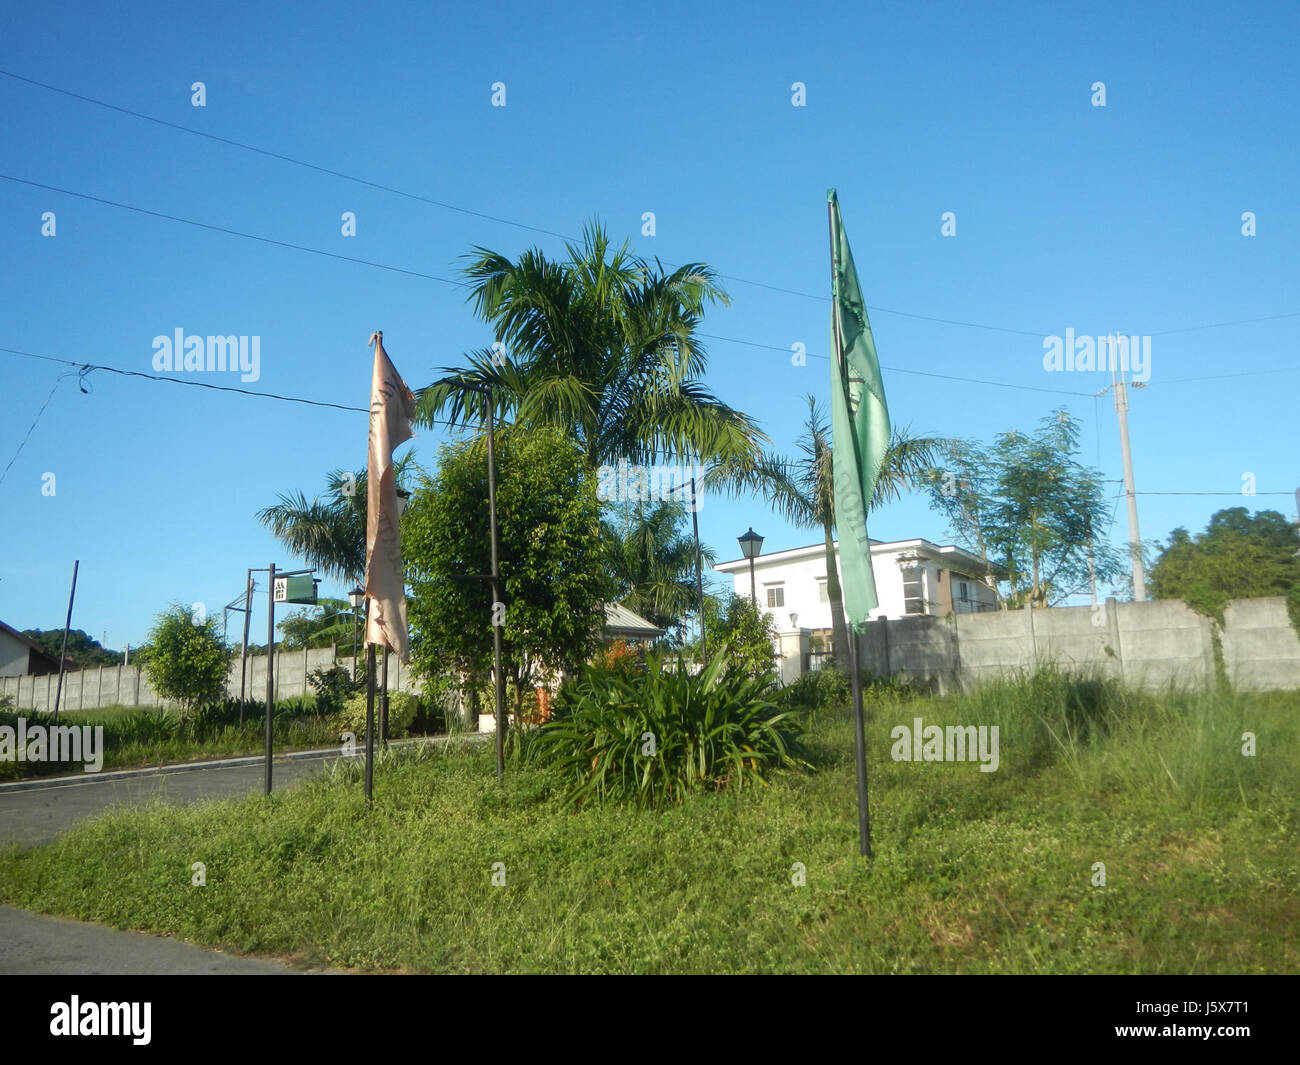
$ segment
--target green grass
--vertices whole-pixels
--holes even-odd
[[[657,813],[606,802],[572,811],[559,776],[536,768],[512,768],[503,787],[495,783],[490,749],[425,747],[388,754],[377,769],[375,807],[364,810],[358,768],[346,765],[283,793],[181,807],[158,805],[109,813],[34,851],[0,854],[0,898],[11,904],[184,938],[200,944],[363,970],[462,972],[570,972],[1177,973],[1294,972],[1300,969],[1300,851],[1296,840],[1300,757],[1300,693],[1146,696],[1048,675],[1029,683],[988,687],[968,696],[920,697],[876,692],[868,709],[869,769],[876,858],[870,865],[857,857],[852,731],[846,708],[814,714],[807,737],[815,772],[776,774],[767,789],[694,795]],[[974,764],[893,762],[889,730],[918,716],[927,724],[998,724],[1002,767],[985,774]],[[206,863],[207,886],[191,887],[191,863]],[[1240,755],[1243,731],[1256,733],[1257,757]],[[1090,886],[1094,862],[1106,863],[1107,886]],[[506,885],[492,887],[492,865],[504,862]],[[806,868],[807,886],[791,884],[795,862]]]
[[[263,712],[250,713],[243,724],[236,723],[194,736],[179,728],[180,716],[176,711],[145,707],[114,706],[85,711],[64,711],[59,714],[58,725],[104,727],[103,771],[199,760],[258,754],[264,750],[265,738]],[[312,749],[337,745],[339,734],[337,722],[328,717],[283,715],[277,717],[273,724],[273,743],[277,751]],[[84,776],[84,762],[0,761],[0,781],[4,781],[73,773]],[[29,725],[50,725],[50,716],[29,711],[0,713],[0,723],[14,726],[18,716],[27,718]],[[161,727],[141,728],[152,722]]]

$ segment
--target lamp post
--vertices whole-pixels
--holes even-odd
[[[754,559],[760,552],[764,538],[754,532],[751,526],[746,533],[738,538],[743,557],[749,560],[751,576],[751,597],[753,605],[757,608],[755,569]]]
[[[356,678],[358,647],[359,612],[363,605],[365,598],[364,590],[358,586],[351,590],[348,594],[349,602],[353,610],[354,626],[353,651],[353,663],[352,678],[354,682]]]
[[[689,484],[691,491],[691,507],[696,556],[696,585],[700,624],[700,647],[702,664],[706,668],[708,663],[703,595],[702,588],[702,557],[698,527],[698,509],[696,481],[693,477],[669,490],[674,492],[679,488],[684,488]]]

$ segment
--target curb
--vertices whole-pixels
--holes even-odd
[[[211,760],[166,764],[139,768],[75,775],[63,775],[0,783],[0,797],[8,793],[53,788],[82,786],[114,781],[209,769],[241,768],[266,764],[264,754]],[[273,754],[272,765],[291,761],[335,757],[344,758],[338,746],[327,748]],[[456,739],[473,740],[478,734],[446,735],[390,741],[389,747],[402,747],[421,743],[430,744],[444,743]]]

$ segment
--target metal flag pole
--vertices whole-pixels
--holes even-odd
[[[854,722],[855,759],[858,793],[858,810],[860,854],[869,859],[873,857],[870,838],[871,834],[865,744],[865,726],[858,653],[858,636],[855,625],[846,618],[849,638],[849,653]],[[837,309],[833,301],[832,314],[833,355],[835,371],[842,374],[843,356]],[[834,237],[834,203],[828,202],[828,219],[832,264],[833,298],[838,287],[836,253]],[[842,537],[841,543],[848,542]]]
[[[492,610],[494,658],[494,687],[496,726],[497,781],[502,781],[504,776],[505,692],[505,680],[502,661],[502,630],[504,619],[499,619],[497,613],[497,603],[503,603],[500,584],[494,441],[494,400],[492,391],[490,387],[485,390],[487,413],[487,450],[491,560],[491,579],[494,599]]]
[[[375,669],[375,644],[367,642],[366,646],[367,660],[367,693],[365,781],[364,785],[366,805],[370,805],[373,797],[374,720],[376,686]]]

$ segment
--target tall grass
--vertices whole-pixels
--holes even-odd
[[[629,801],[571,805],[565,772],[514,761],[499,786],[490,749],[405,750],[380,759],[374,805],[365,806],[358,765],[346,763],[272,797],[122,810],[86,823],[46,847],[0,855],[0,900],[223,947],[364,970],[464,972],[593,972],[1164,973],[1295,972],[1300,962],[1294,930],[1300,923],[1300,795],[1300,694],[1139,693],[1108,682],[1051,674],[940,697],[871,689],[867,698],[867,746],[876,857],[869,865],[857,856],[852,722],[847,706],[817,714],[803,738],[816,772],[774,773],[767,788],[693,792],[650,813]],[[928,724],[999,725],[1001,758],[997,773],[961,763],[893,761],[889,729],[917,718]],[[191,886],[191,862],[207,864],[207,887]],[[1256,733],[1257,755],[1240,754],[1243,731]],[[1097,863],[1105,863],[1107,883],[1095,883]]]

